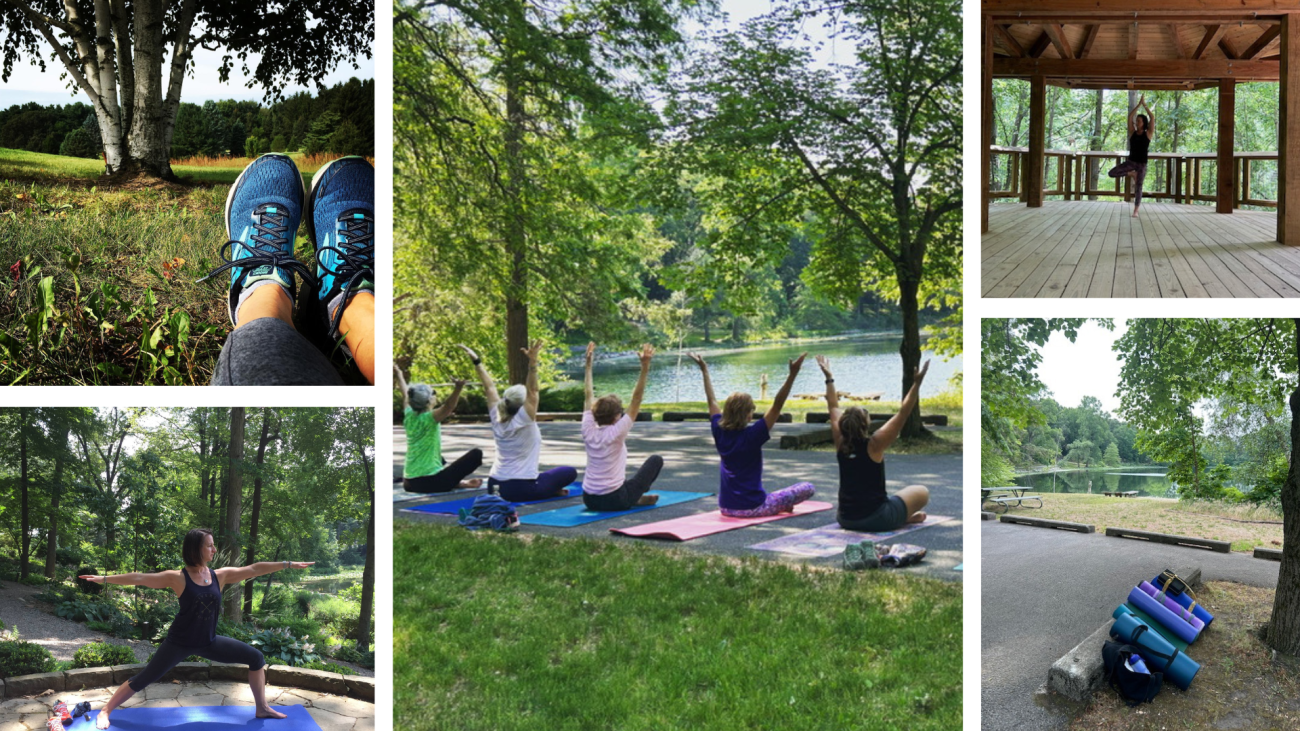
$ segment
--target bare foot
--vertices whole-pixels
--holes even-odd
[[[110,724],[109,713],[106,711],[101,710],[97,717],[96,724],[96,728],[101,730],[108,729]]]
[[[461,482],[460,487],[464,489],[475,489],[483,485],[483,480],[478,478],[468,480]]]
[[[645,494],[638,499],[637,505],[645,506],[654,505],[658,502],[660,496],[652,494]]]
[[[281,719],[286,718],[286,715],[268,706],[267,707],[258,709],[256,713],[256,718],[266,718]]]
[[[927,514],[923,511],[919,511],[908,518],[908,523],[920,523],[924,522],[928,518]]]
[[[779,512],[782,513],[793,513],[795,509],[795,505],[791,505],[781,509]]]
[[[1135,218],[1139,217],[1139,213],[1137,208],[1135,208],[1133,212],[1131,217]]]

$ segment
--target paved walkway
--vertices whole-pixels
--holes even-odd
[[[267,700],[274,706],[303,705],[323,731],[368,731],[375,728],[375,711],[373,703],[301,689],[266,686]],[[155,683],[123,704],[123,708],[142,707],[254,706],[249,686],[245,683],[221,681],[202,682]],[[67,692],[29,699],[13,699],[0,703],[0,731],[43,731],[55,700],[63,700],[70,708],[83,701],[90,701],[97,712],[116,688],[97,688],[76,692]]]
[[[964,575],[953,568],[962,562],[962,511],[961,488],[962,461],[960,455],[889,455],[886,460],[889,490],[895,490],[909,484],[925,484],[931,491],[930,514],[956,516],[951,521],[907,534],[903,541],[927,547],[929,556],[921,565],[902,571],[950,580],[960,580]],[[835,509],[725,532],[681,543],[613,536],[609,528],[644,524],[717,509],[716,498],[705,498],[624,517],[609,519],[574,528],[523,526],[526,531],[565,536],[588,536],[737,556],[757,556],[773,560],[838,566],[840,558],[807,559],[774,552],[748,549],[753,544],[835,522]],[[665,458],[665,466],[653,489],[657,490],[717,491],[718,457],[706,422],[671,423],[644,422],[636,424],[628,440],[630,472],[653,452]],[[767,486],[774,489],[805,480],[817,486],[816,500],[837,504],[838,470],[833,452],[780,451],[778,436],[816,427],[782,424],[776,427],[764,453]],[[563,465],[578,467],[580,476],[586,461],[578,423],[543,423],[542,469]],[[486,479],[494,450],[489,427],[481,425],[450,425],[443,428],[444,455],[450,460],[474,446],[484,450],[486,463],[475,476]],[[446,499],[442,496],[431,500],[394,504],[394,519],[454,523],[454,517],[402,511],[414,505]],[[581,503],[579,498],[519,508],[520,515]],[[406,451],[404,432],[394,427],[394,459],[400,463]],[[482,493],[458,493],[448,497],[457,499]]]
[[[983,730],[1063,728],[1070,719],[1064,712],[1036,704],[1033,693],[1045,682],[1050,665],[1107,621],[1135,584],[1152,578],[1165,568],[1201,567],[1203,581],[1231,581],[1268,588],[1276,587],[1279,563],[1239,554],[1221,554],[1205,550],[990,522],[982,522],[982,672],[981,685]]]
[[[40,586],[31,586],[11,581],[0,581],[0,619],[8,630],[17,625],[20,639],[44,646],[57,660],[70,661],[78,647],[94,642],[102,642],[130,647],[133,651],[138,662],[147,661],[153,646],[146,642],[122,639],[89,629],[85,624],[58,617],[52,613],[53,607],[35,599],[34,595],[42,593],[46,587]],[[130,590],[114,587],[112,591],[125,591]]]

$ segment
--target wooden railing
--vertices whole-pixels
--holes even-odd
[[[1093,197],[1119,197],[1132,200],[1132,181],[1128,176],[1112,179],[1106,175],[1107,170],[1125,160],[1127,153],[1098,151],[1047,150],[1044,154],[1044,196],[1060,196],[1066,200],[1080,200]],[[1212,174],[1217,156],[1213,153],[1149,153],[1147,179],[1143,192],[1144,198],[1170,200],[1177,203],[1216,202],[1216,194],[1204,192],[1204,183],[1213,180]],[[991,198],[1016,198],[1023,201],[1028,199],[1027,180],[1028,148],[992,146],[991,176],[997,180],[987,181]],[[1277,200],[1252,198],[1252,163],[1278,160],[1277,152],[1235,152],[1234,156],[1235,172],[1234,208],[1244,206],[1277,207]],[[1090,165],[1097,167],[1097,188],[1090,187]],[[1209,161],[1211,174],[1203,174],[1203,165]],[[1005,189],[994,189],[995,182]]]

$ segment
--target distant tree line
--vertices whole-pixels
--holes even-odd
[[[317,93],[301,92],[267,107],[256,101],[210,100],[201,105],[182,102],[178,111],[172,146],[173,159],[197,155],[242,157],[274,151],[374,156],[374,79],[361,80],[354,78]],[[102,155],[102,140],[91,106],[83,103],[45,106],[32,102],[0,110],[0,147],[76,157],[97,158]]]

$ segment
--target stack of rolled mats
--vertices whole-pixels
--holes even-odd
[[[1132,589],[1125,603],[1116,608],[1112,615],[1116,619],[1109,633],[1117,640],[1138,647],[1141,657],[1152,670],[1160,672],[1181,689],[1187,690],[1201,666],[1185,654],[1188,647],[1213,620],[1213,616],[1197,602],[1188,588],[1169,571],[1149,581],[1143,581]]]

